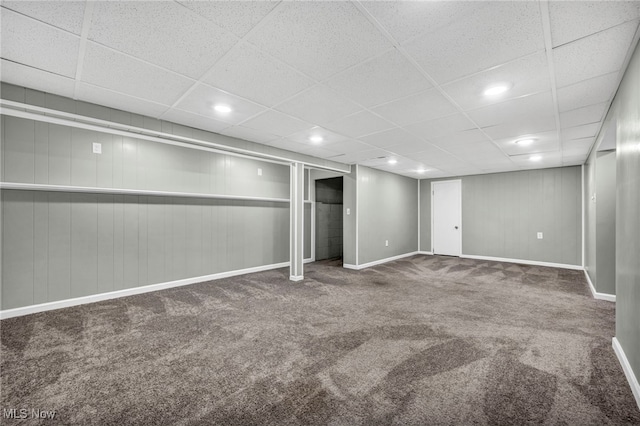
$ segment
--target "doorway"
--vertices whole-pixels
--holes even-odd
[[[343,255],[343,177],[337,177],[333,178],[315,180],[315,206],[316,210],[315,231],[315,260],[336,259],[342,259]]]
[[[461,218],[461,180],[432,182],[432,245],[433,253],[442,255],[457,256],[461,256],[461,237],[462,233]]]

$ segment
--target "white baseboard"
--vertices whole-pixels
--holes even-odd
[[[298,276],[290,275],[289,279],[292,281],[296,282],[301,281],[304,279],[304,276]]]
[[[311,258],[307,259],[303,259],[303,262],[304,264],[309,263],[315,262],[315,259]]]
[[[423,251],[418,251],[418,254],[427,255],[433,255],[433,252]]]
[[[613,348],[622,367],[638,406],[640,409],[640,385],[637,377],[634,373],[631,366],[621,345],[617,338],[613,336],[612,343]]]
[[[609,301],[614,302],[616,302],[616,295],[609,294],[605,293],[598,293],[595,288],[593,284],[587,271],[585,270],[584,272],[591,291],[594,298],[596,299]]]
[[[4,310],[0,311],[0,319],[4,319],[36,313],[96,302],[134,295],[188,285],[196,283],[225,278],[234,276],[280,268],[289,266],[289,262],[280,263],[249,268],[231,271],[167,282],[120,290],[75,298]]]
[[[343,264],[343,267],[348,269],[359,270],[367,268],[373,266],[389,262],[403,258],[409,257],[420,253],[416,251],[391,257],[374,261],[359,265],[347,264]]]
[[[537,261],[518,259],[504,258],[484,256],[471,255],[467,255],[461,254],[460,257],[463,258],[501,262],[504,262],[522,264],[538,266],[551,267],[567,269],[576,270],[583,270],[583,266],[579,265],[563,264]]]

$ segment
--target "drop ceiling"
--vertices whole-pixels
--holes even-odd
[[[388,2],[153,1],[59,2],[2,1],[1,81],[149,116],[347,164],[361,164],[416,178],[452,176],[584,164],[639,37],[640,2],[609,1],[581,2],[498,1]],[[486,88],[505,84],[510,90],[494,96],[483,95]],[[230,106],[230,113],[216,112],[214,105]],[[534,140],[527,145],[514,142],[523,139]]]

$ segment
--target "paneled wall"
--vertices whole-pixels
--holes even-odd
[[[462,183],[462,255],[473,255],[577,265],[582,264],[581,241],[581,180],[580,167],[559,168],[535,170],[461,177]],[[421,180],[421,251],[431,251],[431,180]],[[543,232],[543,239],[537,239],[537,232]]]
[[[616,163],[616,180],[617,184],[616,199],[616,337],[623,349],[636,377],[636,384],[640,379],[640,308],[640,240],[640,44],[634,53],[608,115],[607,120],[615,120],[617,124]]]
[[[417,251],[418,247],[418,180],[366,167],[359,166],[357,180],[358,216],[358,261],[359,265]],[[347,205],[347,191],[345,182],[345,208]],[[388,246],[384,245],[386,241],[390,242]]]
[[[3,182],[204,194],[188,197],[31,191],[2,189],[2,310],[129,288],[284,262],[288,262],[289,202],[218,199],[206,198],[205,195],[238,196],[289,199],[289,166],[171,145],[136,138],[80,129],[2,115],[2,178]],[[101,143],[102,154],[93,154],[93,143]]]
[[[288,262],[289,204],[283,203],[189,198],[2,190],[3,235],[2,310],[60,300],[264,265]]]

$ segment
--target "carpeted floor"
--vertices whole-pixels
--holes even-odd
[[[614,333],[614,304],[592,299],[582,272],[550,268],[434,256],[416,256],[360,271],[342,269],[339,262],[329,261],[306,265],[304,282],[290,283],[286,268],[1,321],[1,408],[56,410],[56,417],[45,424],[169,424],[280,425],[295,424],[368,425],[385,424],[410,425],[531,424],[596,425],[640,424],[640,413],[610,344]],[[15,420],[3,418],[1,424],[37,423],[33,419]]]

